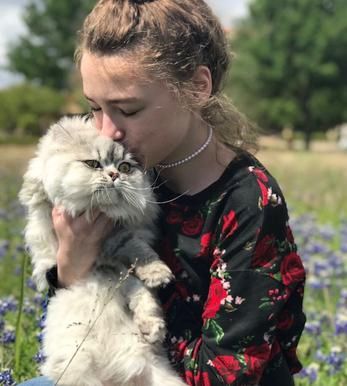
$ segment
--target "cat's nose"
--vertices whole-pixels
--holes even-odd
[[[119,174],[116,172],[111,171],[108,173],[112,180],[113,181],[114,181],[118,178]]]

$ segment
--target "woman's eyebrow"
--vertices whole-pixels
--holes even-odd
[[[131,103],[140,101],[140,99],[135,97],[128,97],[124,98],[112,99],[105,101],[108,103],[122,104],[123,103]],[[92,98],[84,94],[85,98],[90,101],[96,103]]]

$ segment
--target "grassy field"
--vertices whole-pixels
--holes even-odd
[[[333,147],[315,143],[312,152],[305,152],[301,150],[288,151],[282,142],[271,138],[266,138],[261,141],[262,148],[258,154],[259,158],[278,180],[285,194],[291,213],[291,223],[308,275],[305,299],[305,308],[308,320],[299,349],[301,359],[305,367],[295,381],[298,386],[316,385],[323,386],[345,386],[347,382],[347,270],[347,153],[338,152]],[[0,188],[0,385],[10,385],[37,374],[37,363],[40,359],[39,352],[41,304],[44,299],[42,295],[37,293],[30,279],[30,267],[23,249],[22,231],[23,227],[23,210],[18,204],[16,197],[28,159],[34,152],[33,146],[0,146],[1,161],[0,166],[1,183]]]

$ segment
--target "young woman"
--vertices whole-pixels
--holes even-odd
[[[158,253],[175,274],[176,280],[160,292],[169,332],[166,344],[173,365],[189,385],[238,385],[287,386],[294,385],[292,374],[299,371],[301,367],[296,355],[296,349],[305,321],[302,306],[305,273],[290,230],[285,200],[274,178],[249,152],[254,146],[254,134],[242,117],[222,95],[223,80],[229,67],[228,46],[220,24],[203,0],[100,0],[85,20],[76,57],[82,78],[84,94],[91,107],[92,117],[101,134],[122,142],[131,150],[146,169],[153,169],[157,177],[156,191],[163,213],[161,220],[162,237],[157,246]],[[92,267],[103,239],[112,226],[101,214],[90,224],[82,217],[72,219],[60,209],[54,209],[53,216],[59,247],[57,258],[57,277],[53,277],[51,285],[68,286],[86,276]],[[47,379],[30,380],[26,385],[51,385]]]

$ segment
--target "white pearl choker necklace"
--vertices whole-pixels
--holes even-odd
[[[204,150],[205,150],[210,143],[212,139],[213,131],[212,127],[209,127],[209,134],[207,139],[203,145],[193,153],[190,155],[180,160],[171,163],[165,164],[160,163],[156,165],[158,168],[163,169],[171,168],[179,166],[189,161],[194,158],[198,155]]]

